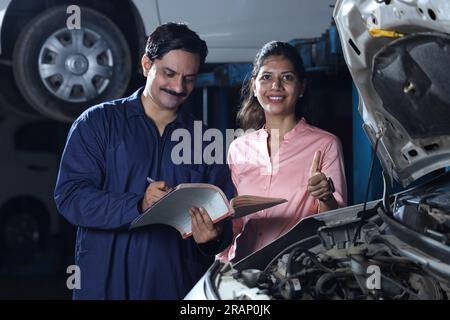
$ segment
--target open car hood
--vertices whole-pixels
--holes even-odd
[[[334,16],[340,36],[345,59],[359,94],[359,110],[364,122],[364,129],[373,145],[378,141],[377,154],[386,173],[404,186],[432,171],[450,165],[450,1],[436,0],[338,0],[335,7]]]

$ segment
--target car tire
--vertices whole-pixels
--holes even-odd
[[[71,121],[87,108],[98,103],[120,97],[126,92],[131,76],[131,57],[127,41],[118,27],[106,16],[90,8],[81,7],[80,29],[69,29],[66,24],[69,16],[66,12],[66,5],[45,10],[30,21],[21,32],[16,42],[13,53],[13,68],[14,76],[17,86],[25,99],[31,106],[44,115],[60,121]]]
[[[36,252],[44,249],[48,235],[48,228],[45,222],[45,219],[43,219],[25,207],[23,210],[15,211],[11,211],[1,217],[0,224],[0,247],[9,259],[22,262],[28,262],[32,260],[33,256]]]
[[[11,66],[0,65],[0,85],[2,89],[0,91],[0,107],[2,111],[6,111],[27,119],[38,119],[42,118],[42,114],[30,106],[28,102],[24,100],[23,96],[19,91],[15,82]]]

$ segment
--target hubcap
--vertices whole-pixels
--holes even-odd
[[[67,58],[65,62],[65,66],[68,71],[76,75],[81,75],[85,73],[88,69],[89,67],[89,63],[87,59],[82,55],[78,54],[74,55],[72,55]]]
[[[78,103],[94,99],[100,95],[105,91],[109,84],[113,75],[113,59],[111,49],[108,43],[96,32],[87,28],[70,30],[66,29],[61,29],[52,34],[45,42],[40,50],[38,67],[41,80],[50,93],[66,102]]]

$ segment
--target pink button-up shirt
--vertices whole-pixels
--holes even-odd
[[[288,231],[303,218],[318,212],[319,204],[307,191],[307,187],[312,162],[316,151],[321,150],[320,170],[328,177],[332,177],[336,190],[334,196],[340,207],[345,206],[347,198],[346,191],[346,184],[341,144],[337,137],[327,132],[307,124],[302,118],[293,129],[286,133],[277,153],[272,154],[272,158],[269,157],[267,144],[268,134],[264,128],[237,138],[231,143],[228,154],[228,161],[231,171],[233,182],[238,195],[252,195],[283,198],[288,200],[288,202],[247,216],[233,221],[233,240],[231,245],[217,257],[222,261],[239,260],[265,246]]]

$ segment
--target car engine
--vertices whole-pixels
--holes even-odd
[[[293,243],[277,254],[266,266],[263,270],[255,269],[236,270],[228,264],[220,270],[215,282],[218,295],[221,299],[226,299],[337,300],[448,300],[450,296],[450,268],[448,264],[450,260],[450,192],[447,178],[412,191],[391,197],[390,206],[392,213],[386,211],[381,202],[369,210],[359,212],[355,219],[332,221],[317,229],[316,236],[321,243],[312,247],[305,246],[305,240]]]

